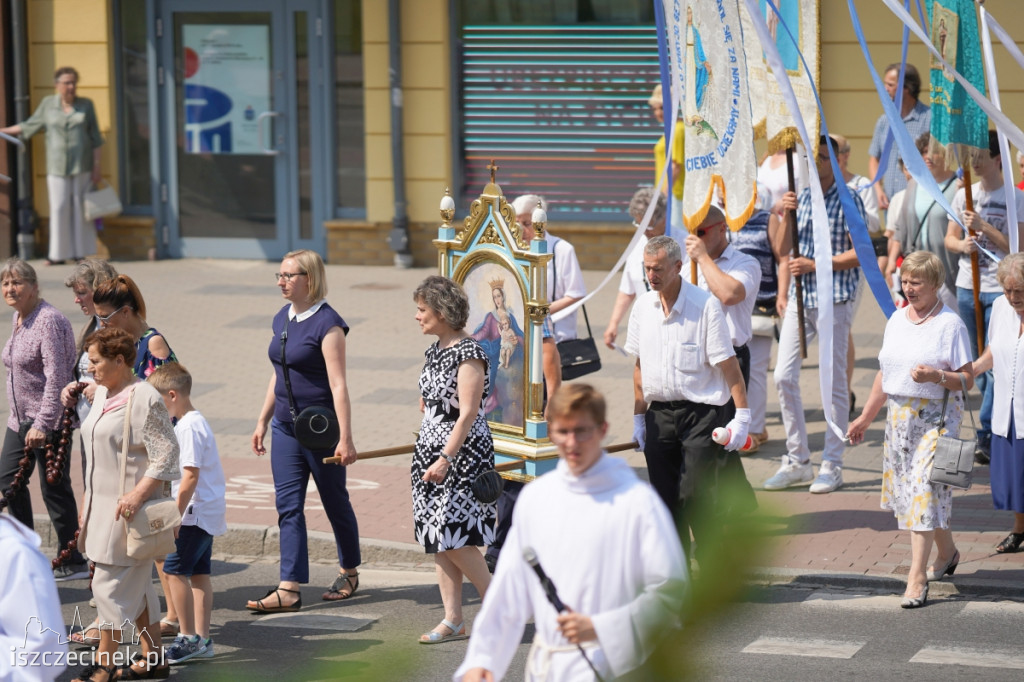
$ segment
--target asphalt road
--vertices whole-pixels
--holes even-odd
[[[321,601],[321,595],[337,570],[336,566],[311,564],[311,582],[303,588],[304,609],[294,614],[256,615],[244,609],[246,600],[260,597],[277,582],[277,562],[240,559],[213,562],[214,606],[211,628],[216,657],[172,667],[172,679],[317,681],[324,680],[433,682],[450,679],[465,655],[466,640],[427,646],[418,643],[419,634],[430,630],[444,616],[433,571],[362,569],[360,589],[350,601],[330,603]],[[83,624],[89,624],[96,610],[88,606],[89,594],[86,580],[61,583],[59,587],[66,623],[71,624],[78,608]],[[472,585],[466,584],[464,612],[470,627],[481,603]],[[526,633],[508,679],[522,679],[524,662],[533,627]],[[69,669],[59,679],[63,682],[73,679],[78,668]]]

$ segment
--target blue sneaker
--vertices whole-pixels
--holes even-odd
[[[214,644],[211,638],[205,638],[199,645],[199,649],[193,658],[198,659],[214,657]]]
[[[195,657],[199,652],[202,643],[198,635],[190,637],[179,634],[166,652],[165,657],[168,664],[173,665],[182,663]]]

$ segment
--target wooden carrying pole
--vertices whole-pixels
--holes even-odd
[[[794,279],[800,342],[801,358],[806,359],[807,355],[805,320],[802,279],[802,275],[796,275]],[[788,211],[786,216],[788,228],[791,238],[793,258],[800,258],[798,225],[795,211]],[[786,156],[789,190],[795,193],[796,189],[794,161],[794,146],[786,148]]]
[[[414,451],[414,445],[404,445],[374,450],[359,454],[357,461],[411,453]],[[521,460],[496,465],[494,470],[501,471],[507,471],[524,467],[525,461]],[[636,448],[636,442],[630,442],[613,445],[606,448],[607,452],[612,453]],[[324,464],[331,464],[340,463],[340,458],[332,456],[321,459]]]
[[[970,255],[971,262],[973,295],[978,353],[981,354],[985,350],[984,316],[980,298],[980,282],[979,255],[976,248]],[[965,211],[974,212],[972,189],[971,164],[969,159],[963,159],[961,165],[963,172],[965,199]],[[967,232],[972,238],[977,236],[977,232],[971,229]]]

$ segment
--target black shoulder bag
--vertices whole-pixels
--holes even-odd
[[[289,371],[285,353],[289,319],[286,312],[284,328],[280,338],[282,371],[289,403],[289,410],[292,417],[295,437],[303,447],[314,451],[335,449],[340,439],[340,429],[337,417],[333,410],[320,406],[310,406],[297,413],[296,407],[290,382]]]
[[[585,338],[570,339],[560,342],[556,342],[560,357],[562,380],[567,381],[601,370],[601,362],[596,343],[593,337],[585,305],[581,306],[589,335]],[[558,283],[556,258],[554,252],[557,245],[552,250],[553,281],[555,291],[551,293],[556,295]],[[552,324],[552,332],[554,335],[554,329]],[[557,301],[557,296],[552,297]]]

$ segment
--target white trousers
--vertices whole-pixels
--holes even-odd
[[[807,463],[810,458],[805,417],[799,383],[802,360],[800,354],[799,325],[795,300],[790,300],[781,327],[777,362],[773,378],[778,390],[782,419],[786,434],[787,455],[783,457],[783,463]],[[845,434],[849,419],[849,391],[846,373],[849,336],[854,315],[854,306],[852,302],[834,304],[832,376],[832,405],[823,407],[832,411],[833,422]],[[827,429],[822,461],[841,467],[845,444],[831,429]],[[817,309],[804,308],[807,348],[817,335]],[[818,371],[827,371],[826,367]]]
[[[47,175],[47,183],[50,210],[48,259],[52,261],[61,261],[71,259],[79,259],[95,254],[97,249],[95,228],[91,222],[84,220],[84,195],[90,186],[91,172],[86,172],[70,176]]]
[[[747,344],[750,354],[750,377],[747,392],[748,407],[751,413],[751,419],[749,430],[751,434],[759,434],[765,431],[768,383],[767,373],[770,362],[773,337],[754,335]]]

